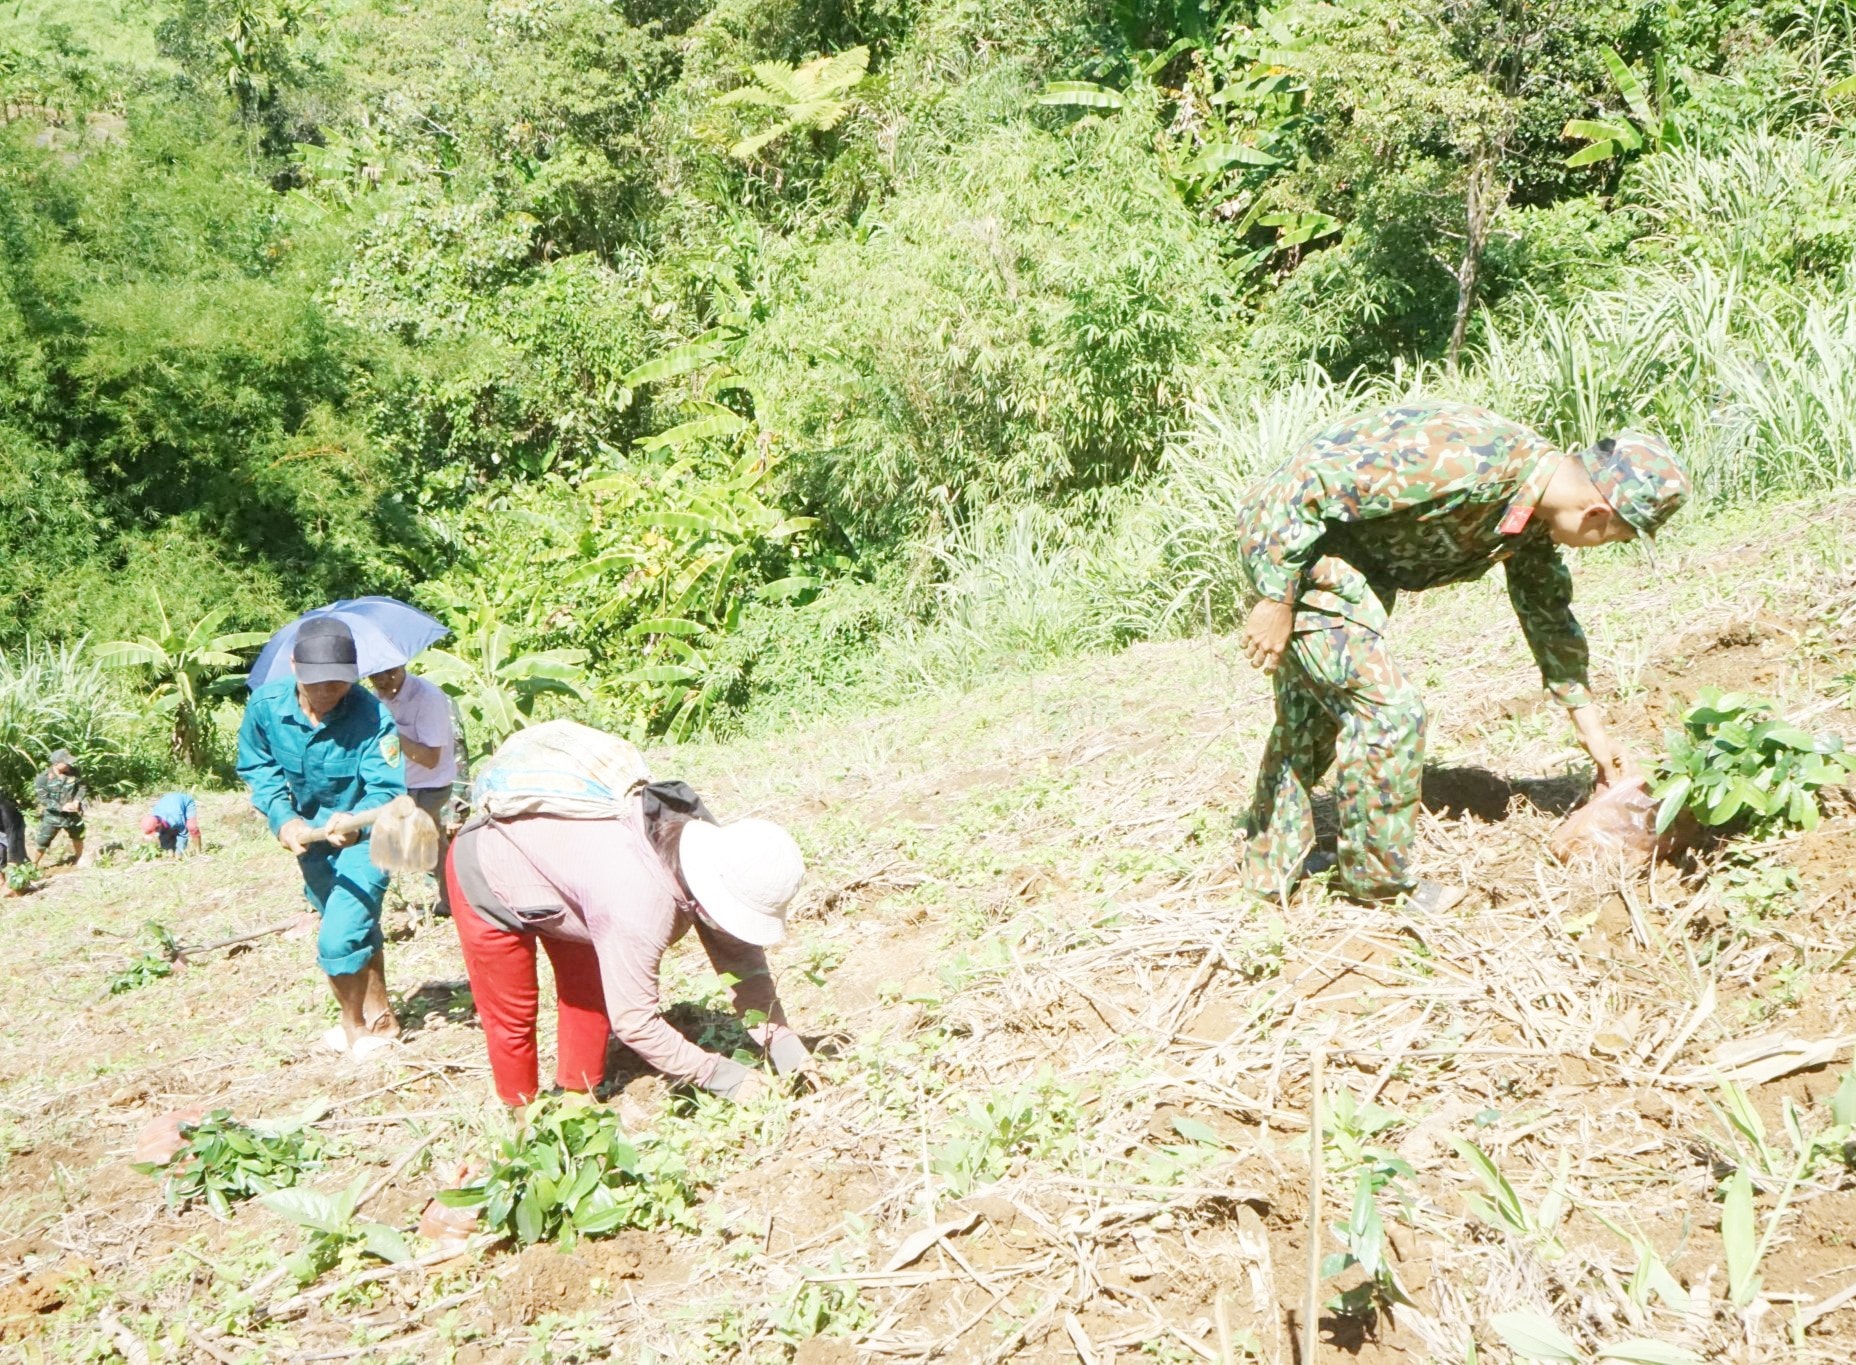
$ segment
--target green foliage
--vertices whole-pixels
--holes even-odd
[[[1081,1116],[1076,1088],[1057,1079],[1047,1065],[1036,1077],[1009,1091],[999,1090],[970,1102],[966,1110],[950,1121],[951,1135],[933,1154],[932,1167],[955,1196],[963,1196],[979,1185],[996,1181],[1021,1161],[1068,1163],[1078,1153]]]
[[[761,62],[752,69],[753,82],[719,97],[717,106],[754,106],[772,109],[774,118],[767,127],[732,144],[728,155],[743,160],[751,159],[778,140],[796,131],[830,132],[844,117],[848,108],[846,99],[867,77],[870,55],[868,47],[861,46],[827,57],[821,57],[795,68],[779,62]]]
[[[157,953],[142,952],[134,957],[129,966],[109,979],[108,988],[110,995],[121,994],[172,974],[172,964],[180,946],[165,926],[151,920],[144,925],[157,945]]]
[[[144,605],[155,582],[167,620],[259,629],[334,596],[414,592],[474,639],[448,677],[494,733],[568,702],[633,734],[696,735],[747,704],[808,706],[847,689],[955,685],[997,665],[1229,621],[1241,592],[1228,516],[1250,475],[1337,408],[1429,387],[1488,402],[1570,443],[1634,422],[1672,438],[1710,499],[1841,485],[1856,473],[1856,324],[1846,269],[1856,250],[1848,29],[1843,8],[1785,4],[1524,6],[1505,0],[1286,0],[1266,6],[1076,0],[687,0],[650,10],[578,0],[311,5],[292,0],[65,5],[23,0],[0,39],[0,641],[162,638]],[[195,763],[208,756],[180,697],[167,736]],[[158,759],[141,731],[117,743],[144,770]]]
[[[185,1143],[167,1164],[137,1163],[135,1168],[149,1175],[164,1171],[164,1194],[170,1208],[182,1208],[198,1200],[222,1217],[229,1216],[231,1203],[296,1185],[301,1175],[320,1164],[325,1145],[313,1130],[295,1123],[258,1128],[235,1120],[227,1109],[215,1109],[197,1124],[181,1126]]]
[[[159,633],[134,640],[119,640],[96,646],[96,657],[105,667],[141,669],[148,687],[147,703],[152,711],[170,720],[172,755],[196,769],[207,766],[207,717],[203,715],[215,694],[211,685],[221,674],[244,663],[239,654],[263,644],[269,636],[264,632],[218,633],[230,612],[224,608],[209,612],[187,628],[172,624],[158,589],[154,594]]]
[[[681,1156],[655,1139],[628,1140],[613,1112],[580,1095],[542,1097],[523,1110],[518,1134],[502,1141],[485,1175],[477,1184],[439,1194],[441,1201],[452,1207],[482,1208],[486,1229],[506,1231],[521,1246],[553,1239],[569,1249],[579,1236],[599,1236],[621,1228],[673,1226],[694,1232],[695,1189]]]
[[[362,1171],[340,1192],[328,1194],[302,1187],[279,1189],[261,1195],[261,1204],[306,1231],[303,1247],[283,1262],[298,1284],[307,1284],[334,1267],[352,1247],[392,1264],[412,1260],[412,1254],[399,1230],[379,1222],[355,1220],[355,1209],[368,1183],[368,1175]]]
[[[71,752],[92,788],[107,788],[131,773],[127,755],[133,741],[133,714],[98,662],[86,657],[81,645],[49,646],[28,641],[22,648],[0,652],[0,787],[19,802],[29,802],[33,777],[46,766],[51,751],[62,748]]]
[[[873,1307],[862,1298],[855,1284],[832,1283],[803,1277],[770,1315],[769,1325],[778,1340],[795,1344],[818,1337],[844,1337],[857,1335],[874,1325],[877,1316]]]
[[[1379,1206],[1380,1195],[1389,1189],[1402,1194],[1402,1181],[1414,1177],[1414,1169],[1400,1157],[1372,1143],[1370,1139],[1408,1121],[1402,1116],[1373,1104],[1360,1105],[1350,1091],[1342,1090],[1331,1099],[1325,1112],[1324,1155],[1330,1170],[1353,1178],[1353,1197],[1346,1222],[1330,1228],[1344,1250],[1323,1256],[1319,1271],[1324,1280],[1358,1269],[1366,1278],[1330,1302],[1332,1310],[1347,1316],[1363,1317],[1395,1305],[1411,1304],[1388,1257],[1389,1244]]]
[[[1661,55],[1656,58],[1653,90],[1609,45],[1599,51],[1623,98],[1628,114],[1595,119],[1570,119],[1563,130],[1563,137],[1581,139],[1590,144],[1566,158],[1567,167],[1581,167],[1640,151],[1658,152],[1678,139],[1679,133],[1667,111],[1669,103],[1668,79]]]
[[[524,651],[521,632],[500,618],[494,605],[482,600],[458,633],[455,652],[433,648],[420,657],[423,674],[454,697],[473,751],[488,754],[509,735],[530,722],[536,700],[548,693],[582,697],[587,653],[574,649]]]
[[[1657,830],[1666,830],[1686,808],[1707,828],[1741,823],[1757,836],[1789,827],[1814,829],[1820,819],[1816,793],[1856,772],[1856,754],[1846,750],[1838,736],[1808,734],[1778,717],[1776,704],[1768,699],[1706,687],[1682,716],[1680,729],[1669,734],[1667,755],[1659,761],[1652,792],[1659,800]]]

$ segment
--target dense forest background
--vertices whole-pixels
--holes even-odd
[[[213,672],[211,641],[336,597],[379,591],[417,599],[455,627],[443,676],[487,731],[546,691],[578,692],[580,713],[638,734],[689,733],[1231,619],[1237,592],[1228,528],[1245,483],[1329,414],[1419,388],[1486,401],[1572,445],[1637,422],[1675,439],[1712,504],[1846,483],[1856,469],[1855,15],[1845,0],[1285,0],[417,0],[0,0],[0,643],[12,673],[83,669],[79,640],[151,639],[169,654],[134,656],[172,715]]]

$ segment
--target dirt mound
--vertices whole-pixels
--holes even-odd
[[[544,1315],[572,1313],[626,1299],[625,1283],[659,1282],[675,1276],[681,1269],[661,1236],[632,1228],[609,1238],[582,1240],[570,1254],[549,1243],[533,1245],[515,1256],[488,1295],[488,1307],[499,1326],[531,1324]]]

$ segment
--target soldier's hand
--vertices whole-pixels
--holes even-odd
[[[278,831],[279,842],[291,853],[300,857],[306,852],[311,841],[307,837],[311,831],[307,822],[299,817],[290,820]]]
[[[1291,635],[1294,613],[1293,604],[1267,599],[1258,602],[1249,615],[1243,635],[1243,646],[1246,657],[1253,666],[1266,673],[1274,672],[1280,662]]]

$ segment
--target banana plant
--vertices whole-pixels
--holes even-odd
[[[147,703],[152,710],[171,719],[170,749],[174,756],[197,768],[207,764],[205,716],[217,697],[213,683],[245,663],[240,654],[267,641],[267,633],[244,631],[219,633],[230,613],[226,608],[211,610],[185,629],[174,625],[157,590],[154,594],[159,633],[134,639],[107,642],[97,646],[96,659],[106,667],[142,669],[148,686]]]
[[[1645,150],[1656,152],[1678,140],[1678,130],[1668,112],[1670,102],[1667,71],[1660,53],[1654,61],[1653,92],[1616,51],[1606,46],[1600,55],[1625,101],[1627,113],[1608,118],[1570,120],[1563,129],[1562,137],[1582,140],[1589,144],[1565,159],[1568,168],[1589,165]]]
[[[523,634],[502,618],[494,605],[481,599],[471,617],[455,624],[457,651],[430,649],[421,656],[425,676],[453,697],[474,753],[488,753],[512,733],[530,723],[535,701],[549,692],[585,699],[587,651],[579,649],[522,650]]]

